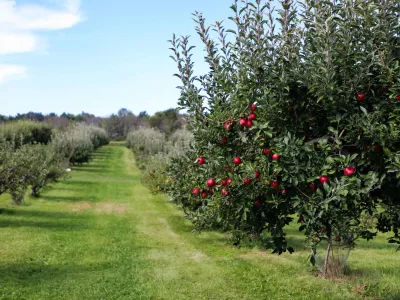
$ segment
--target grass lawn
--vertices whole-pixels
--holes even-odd
[[[303,246],[303,237],[293,228],[289,228],[292,242],[299,246],[294,254],[273,255],[257,249],[237,248],[228,244],[227,236],[216,232],[192,233],[192,227],[175,205],[168,202],[164,195],[153,195],[140,183],[140,172],[135,166],[133,154],[123,146],[112,145],[99,149],[90,164],[74,168],[70,178],[45,191],[40,199],[27,198],[22,207],[9,206],[10,200],[7,195],[0,196],[0,299],[226,299],[341,299],[400,299],[400,253],[395,252],[396,246],[387,244],[384,235],[372,242],[361,242],[356,250],[351,253],[349,260],[350,274],[344,279],[332,281],[319,279],[309,271],[306,261],[309,251]]]

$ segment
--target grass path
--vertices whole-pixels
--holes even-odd
[[[350,256],[350,265],[354,274],[345,280],[327,281],[316,278],[307,271],[306,259],[308,252],[303,248],[301,236],[295,236],[293,242],[299,245],[299,251],[292,255],[285,254],[278,257],[256,249],[238,249],[229,245],[225,235],[214,232],[193,234],[191,225],[183,216],[181,212],[162,195],[153,195],[140,183],[140,173],[134,163],[134,157],[130,151],[121,146],[110,145],[99,150],[90,164],[74,169],[70,178],[45,191],[40,199],[27,199],[25,205],[19,207],[9,206],[9,197],[2,195],[0,199],[0,299],[212,299],[400,299],[400,254],[394,252],[394,246],[387,245],[383,237],[371,243],[364,243]]]

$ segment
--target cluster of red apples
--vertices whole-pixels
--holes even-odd
[[[192,194],[198,196],[204,199],[213,194],[213,188],[219,184],[222,188],[220,193],[224,196],[228,196],[230,192],[227,187],[232,183],[232,178],[225,178],[218,184],[214,178],[209,178],[206,183],[208,190],[197,187],[192,189]],[[256,104],[251,104],[250,108],[250,112],[247,118],[239,118],[239,125],[243,127],[249,128],[253,126],[253,121],[257,119],[255,112],[257,108]],[[278,153],[274,153],[269,149],[263,149],[263,154],[269,157],[276,162],[280,161],[280,156]],[[225,131],[232,131],[235,123],[234,118],[229,118],[223,125]],[[349,166],[344,169],[344,176],[350,176],[355,173],[354,167]],[[327,175],[323,175],[318,178],[322,185],[330,181]],[[250,185],[253,181],[250,177],[244,177],[242,183],[246,186]],[[233,158],[233,164],[237,166],[242,164],[242,159],[237,156]],[[279,182],[275,180],[270,182],[270,184],[273,189],[279,189]],[[202,165],[206,164],[206,159],[201,156],[197,160],[198,165]],[[311,192],[316,192],[316,186],[312,183],[309,186]],[[262,173],[255,171],[254,175],[254,179],[259,179]],[[261,207],[262,203],[257,199],[254,204],[257,207]],[[228,139],[226,136],[220,139],[222,143],[227,143]],[[280,191],[282,195],[287,195],[288,191],[284,188]],[[357,95],[357,101],[359,95]]]

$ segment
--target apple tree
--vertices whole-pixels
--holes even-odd
[[[275,252],[293,251],[286,239],[285,227],[291,223],[297,224],[309,241],[312,251],[310,258],[314,264],[317,245],[324,241],[327,245],[324,273],[328,270],[328,258],[335,247],[353,248],[358,239],[372,239],[380,232],[391,232],[388,242],[400,244],[400,37],[399,17],[400,5],[396,0],[357,0],[351,1],[305,0],[298,3],[292,0],[281,1],[281,7],[273,8],[270,1],[235,1],[232,6],[231,27],[226,27],[222,21],[208,27],[202,14],[195,12],[196,31],[204,45],[209,72],[199,76],[194,73],[193,49],[188,36],[174,37],[171,41],[172,56],[178,67],[177,77],[181,80],[179,106],[187,110],[195,141],[194,146],[187,150],[186,155],[175,158],[169,170],[173,183],[169,192],[199,229],[213,227],[231,231],[238,242],[243,238],[267,233],[273,241]]]

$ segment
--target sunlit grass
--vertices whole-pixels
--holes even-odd
[[[10,206],[8,196],[0,196],[0,299],[308,299],[400,299],[400,253],[382,237],[370,242],[361,242],[349,259],[349,276],[333,281],[319,279],[311,272],[306,262],[308,251],[303,242],[305,238],[293,227],[289,229],[290,240],[298,250],[293,254],[273,255],[260,249],[238,248],[231,246],[226,235],[216,232],[193,233],[191,225],[179,210],[162,195],[152,195],[140,182],[140,174],[135,166],[132,153],[121,145],[110,145],[99,150],[90,164],[74,169],[69,179],[44,192],[41,199],[28,198],[24,206],[18,207]]]

